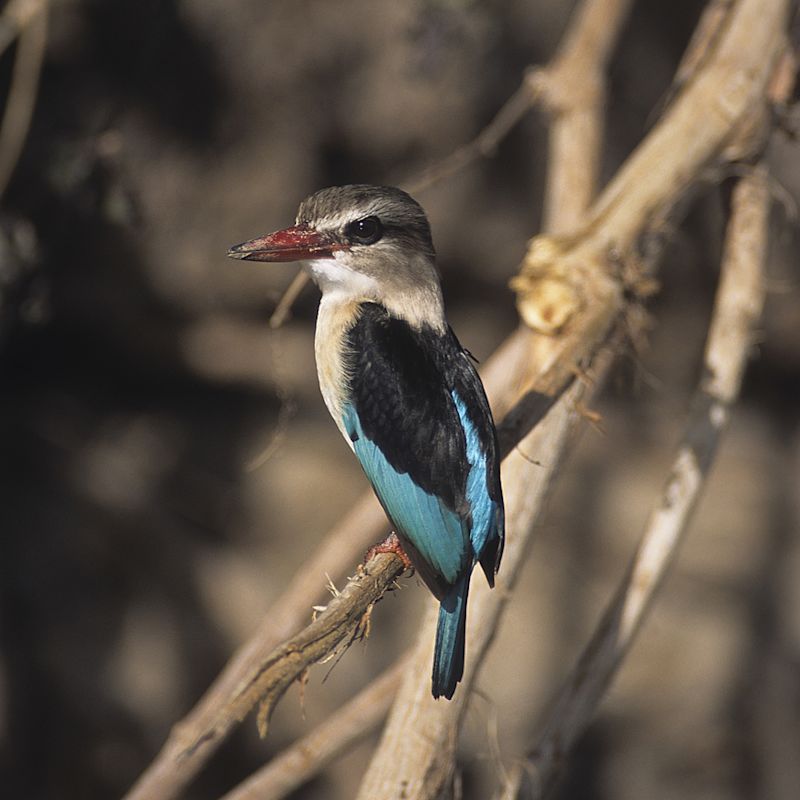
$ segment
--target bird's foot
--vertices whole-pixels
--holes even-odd
[[[406,570],[413,570],[414,568],[409,557],[405,551],[396,533],[392,532],[385,540],[373,546],[366,552],[364,561],[367,562],[375,555],[382,553],[393,553],[399,557],[403,563]]]

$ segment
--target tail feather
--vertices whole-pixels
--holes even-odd
[[[471,571],[467,571],[447,592],[442,600],[440,607],[434,654],[432,682],[432,693],[435,698],[443,696],[449,700],[453,696],[456,686],[463,676],[465,651],[465,633],[466,611]]]

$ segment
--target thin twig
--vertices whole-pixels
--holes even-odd
[[[420,193],[436,183],[453,175],[478,159],[490,157],[494,155],[500,142],[507,136],[514,127],[535,105],[540,97],[541,87],[526,78],[515,92],[511,95],[488,125],[470,142],[462,146],[448,157],[424,170],[404,183],[403,188],[411,194]]]
[[[307,273],[301,269],[297,273],[289,286],[280,299],[269,320],[269,324],[272,329],[276,329],[282,326],[288,318],[292,307],[302,291],[309,281]]]
[[[705,481],[721,436],[727,425],[731,405],[738,395],[755,325],[763,305],[769,195],[767,171],[760,165],[738,183],[733,195],[732,217],[728,229],[721,277],[705,355],[705,372],[695,397],[691,415],[663,492],[647,524],[631,567],[550,712],[527,762],[515,764],[502,793],[502,800],[516,800],[526,775],[532,776],[531,797],[541,798],[547,794],[567,753],[589,724],[607,688],[635,638],[681,542]]]

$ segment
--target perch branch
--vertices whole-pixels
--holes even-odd
[[[231,706],[242,687],[251,684],[269,653],[304,624],[310,612],[310,606],[318,596],[326,574],[338,579],[374,541],[378,540],[386,524],[385,517],[372,493],[365,493],[352,509],[330,532],[320,544],[311,562],[306,562],[254,634],[234,655],[221,673],[186,718],[176,725],[156,758],[148,767],[127,795],[128,800],[138,800],[174,797],[191,779],[225,739],[239,720]]]
[[[401,560],[394,554],[379,553],[370,559],[312,622],[297,634],[275,648],[249,682],[241,686],[229,704],[230,713],[242,720],[255,704],[259,703],[258,725],[261,736],[265,735],[271,713],[284,692],[304,671],[330,653],[346,638],[358,635],[364,620],[373,605],[405,570]]]
[[[545,797],[567,753],[592,720],[598,705],[637,634],[681,542],[707,476],[719,440],[727,425],[731,405],[738,395],[754,328],[763,303],[769,203],[768,175],[761,164],[739,181],[733,194],[731,219],[728,227],[719,288],[705,353],[705,374],[696,393],[692,413],[661,496],[649,520],[632,563],[610,605],[547,717],[540,735],[525,764],[517,764],[510,773],[501,800],[516,800],[526,774],[532,776],[531,797]]]
[[[333,528],[316,549],[313,560],[304,564],[287,590],[275,604],[258,630],[234,655],[220,675],[184,720],[175,725],[163,747],[126,796],[126,800],[163,800],[174,797],[197,773],[239,722],[242,711],[242,687],[250,686],[272,650],[302,626],[327,574],[337,579],[346,572],[370,544],[380,539],[387,522],[372,492],[366,492],[349,513]],[[525,338],[520,332],[511,336],[484,365],[483,376],[488,395],[499,414],[508,410],[516,384],[515,377],[524,359]],[[506,443],[526,428],[526,423],[515,416],[512,427],[500,430]],[[247,694],[254,704],[258,698]],[[537,410],[531,409],[528,420]]]

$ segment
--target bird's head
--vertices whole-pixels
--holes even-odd
[[[324,294],[343,299],[377,302],[410,321],[425,322],[439,326],[443,324],[442,302],[429,223],[422,207],[404,191],[393,187],[362,185],[348,185],[323,189],[308,197],[300,204],[295,225],[232,247],[227,254],[231,257],[251,261],[276,262],[300,261]]]

